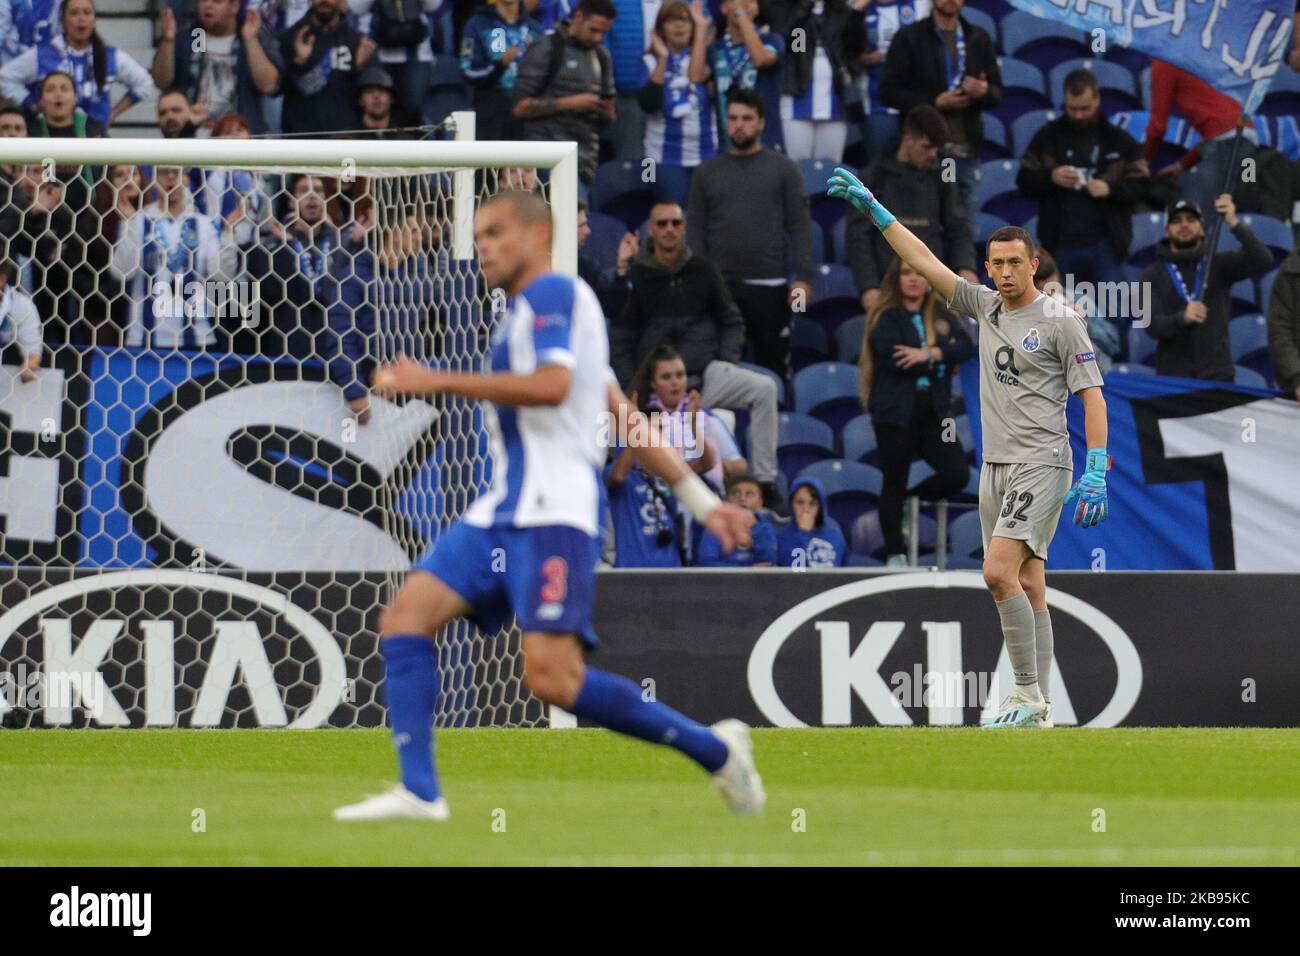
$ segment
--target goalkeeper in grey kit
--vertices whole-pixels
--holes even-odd
[[[1074,504],[1073,522],[1090,528],[1106,518],[1107,422],[1101,377],[1083,316],[1037,290],[1032,281],[1038,262],[1032,237],[1019,227],[1003,227],[988,240],[986,268],[998,290],[970,283],[946,267],[920,240],[882,206],[854,174],[838,167],[828,183],[828,195],[846,200],[870,218],[901,259],[924,276],[955,310],[980,321],[979,351],[982,370],[980,392],[983,451],[979,503],[984,550],[983,577],[996,603],[1016,686],[984,727],[1051,726],[1049,674],[1052,660],[1052,627],[1046,601],[1045,561],[1064,504]],[[1087,458],[1084,473],[1071,488],[1072,460],[1065,411],[1069,392],[1076,393],[1084,405]]]

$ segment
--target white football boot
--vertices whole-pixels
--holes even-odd
[[[333,820],[349,822],[400,819],[416,819],[440,821],[448,820],[450,816],[449,806],[445,798],[441,796],[432,801],[423,800],[398,783],[383,794],[369,796],[360,802],[340,807],[333,811]]]
[[[1047,701],[1047,708],[1042,715],[1036,717],[1033,723],[1034,727],[1041,729],[1053,728],[1054,724],[1051,713],[1051,702]]]
[[[761,814],[766,803],[766,795],[755,765],[749,727],[739,720],[727,719],[712,725],[711,730],[728,748],[728,757],[725,765],[713,774],[714,783],[733,812],[737,814],[752,815]]]
[[[1049,715],[1049,706],[1041,696],[1030,698],[1017,689],[1004,699],[997,713],[982,722],[983,729],[1001,729],[1018,727],[1035,726],[1037,719]]]

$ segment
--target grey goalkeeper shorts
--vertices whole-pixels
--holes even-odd
[[[992,537],[997,536],[1025,541],[1034,555],[1046,561],[1051,540],[1055,533],[1065,496],[1070,489],[1072,474],[1070,469],[1047,464],[1015,463],[986,463],[982,465],[979,493],[979,508],[984,549],[987,555]]]

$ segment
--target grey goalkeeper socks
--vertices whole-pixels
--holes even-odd
[[[1039,687],[1044,699],[1051,701],[1050,680],[1053,657],[1054,636],[1049,609],[1034,610],[1036,663]]]
[[[1023,592],[1013,597],[996,603],[1001,620],[1001,625],[1016,686],[1033,697],[1037,695],[1037,676],[1035,645],[1035,615],[1027,596]]]

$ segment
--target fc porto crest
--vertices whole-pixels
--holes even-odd
[[[1032,352],[1039,349],[1041,342],[1038,329],[1032,326],[1026,335],[1022,340],[1021,347],[1028,352]]]

